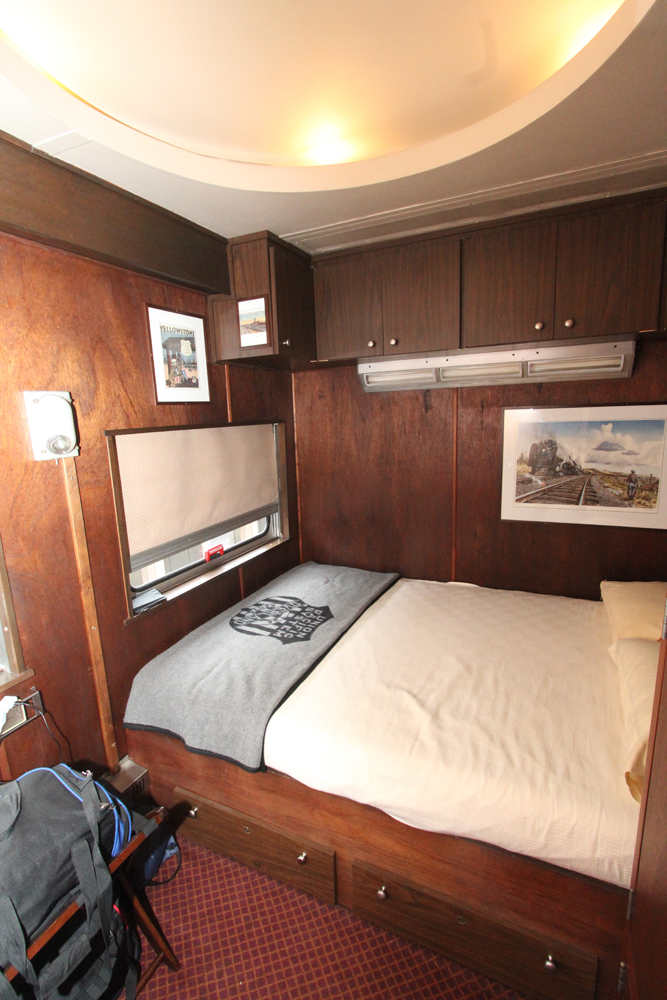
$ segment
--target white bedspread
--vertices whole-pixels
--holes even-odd
[[[364,614],[270,720],[265,741],[265,763],[309,786],[375,806],[412,826],[481,840],[626,887],[629,883],[639,810],[624,781],[626,747],[616,668],[607,651],[612,636],[602,603],[449,584],[400,580]]]

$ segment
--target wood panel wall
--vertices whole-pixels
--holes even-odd
[[[397,570],[406,576],[441,580],[456,579],[485,586],[598,599],[600,579],[665,579],[667,560],[667,532],[658,530],[500,521],[503,407],[576,406],[667,402],[667,342],[645,342],[639,345],[633,378],[622,380],[364,394],[353,367],[294,374],[303,558],[380,570]],[[451,531],[453,508],[457,530]],[[456,448],[455,475],[451,458]]]
[[[80,434],[81,454],[76,460],[103,648],[120,753],[125,752],[121,721],[131,681],[144,662],[239,599],[243,588],[251,590],[298,560],[298,527],[293,439],[289,442],[288,471],[292,507],[291,542],[255,559],[250,577],[233,570],[128,623],[104,429],[225,422],[232,420],[286,420],[291,438],[292,394],[289,374],[210,366],[211,404],[156,405],[146,304],[206,316],[205,295],[11,236],[0,234],[0,334],[3,374],[0,395],[0,443],[4,470],[0,482],[0,529],[26,666],[35,670],[35,677],[14,691],[24,694],[34,682],[57,725],[70,742],[74,761],[104,762],[61,463],[33,461],[21,390],[66,390],[72,394]],[[36,764],[57,762],[57,753],[41,722],[32,723],[3,741],[13,774]]]

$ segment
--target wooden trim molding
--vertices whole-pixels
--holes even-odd
[[[203,291],[210,294],[230,292],[226,239],[159,207],[36,150],[0,131],[0,186],[2,193],[0,208],[0,230]]]
[[[92,670],[107,765],[110,773],[114,775],[119,769],[119,760],[112,714],[93,586],[77,470],[74,457],[62,459],[73,539]]]

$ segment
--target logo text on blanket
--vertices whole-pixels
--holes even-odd
[[[230,619],[230,626],[239,632],[251,635],[274,637],[284,644],[309,640],[316,629],[334,616],[328,606],[317,607],[309,605],[297,597],[279,596],[270,598],[265,598],[254,604],[241,610]]]

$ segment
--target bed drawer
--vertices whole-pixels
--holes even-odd
[[[498,922],[487,915],[470,910],[441,895],[395,878],[380,869],[355,861],[353,872],[354,886],[354,912],[361,917],[426,946],[523,992],[536,1000],[592,1000],[595,994],[597,963],[595,956],[549,939],[531,935],[516,927]]]
[[[331,904],[336,903],[335,878],[335,852],[294,835],[276,829],[177,786],[174,790],[175,801],[184,801],[197,810],[196,818],[187,818],[181,828],[185,835],[211,849],[247,865]]]

